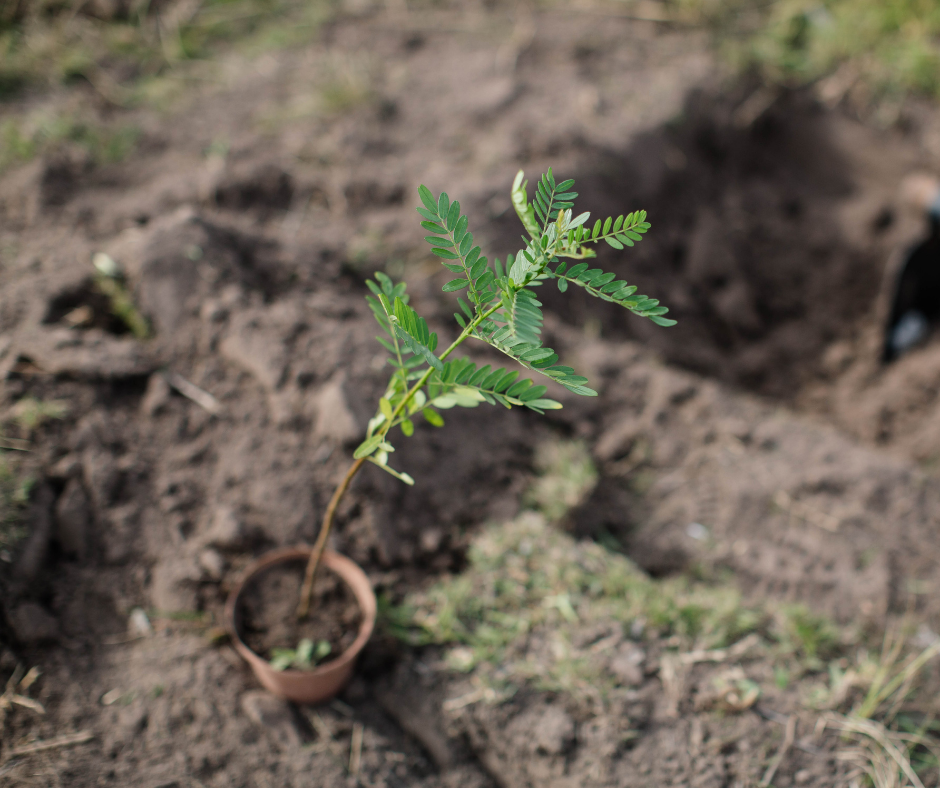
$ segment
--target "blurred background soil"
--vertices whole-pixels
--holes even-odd
[[[520,230],[508,197],[516,170],[577,178],[580,208],[598,216],[647,209],[653,229],[635,249],[599,262],[670,307],[679,325],[666,331],[577,293],[545,292],[547,341],[600,392],[596,400],[549,392],[566,406],[544,418],[514,410],[448,411],[444,430],[419,429],[395,456],[416,487],[365,470],[342,507],[333,545],[362,565],[389,606],[465,570],[482,527],[538,506],[576,552],[592,541],[628,558],[655,582],[686,578],[736,589],[742,605],[797,605],[838,625],[875,633],[906,612],[929,633],[940,625],[940,484],[940,342],[936,337],[887,368],[880,361],[892,271],[926,224],[898,201],[898,185],[910,171],[940,167],[940,134],[928,67],[877,68],[884,60],[861,61],[819,36],[802,45],[779,4],[758,20],[749,4],[420,2],[152,2],[5,3],[0,72],[0,493],[0,669],[6,679],[18,663],[43,670],[31,693],[46,711],[12,706],[0,720],[0,776],[9,785],[446,786],[757,785],[780,749],[773,785],[849,785],[854,777],[836,736],[819,734],[800,682],[779,681],[778,657],[763,650],[749,656],[747,680],[763,687],[760,706],[709,702],[717,674],[693,659],[678,675],[660,655],[699,642],[680,629],[573,633],[575,653],[613,655],[599,670],[621,678],[601,703],[569,687],[521,681],[494,702],[496,681],[445,660],[445,640],[417,644],[381,631],[342,702],[315,711],[294,709],[259,692],[246,668],[215,631],[227,590],[251,557],[277,545],[313,541],[323,507],[362,434],[385,379],[363,281],[378,269],[408,281],[414,304],[444,339],[455,335],[445,273],[423,245],[414,209],[419,183],[459,200],[490,257],[516,251]],[[528,502],[543,447],[573,441],[588,451],[589,481],[557,511]],[[117,263],[151,332],[144,339],[114,313],[91,260],[102,252]],[[88,730],[89,742],[17,757],[18,747]],[[929,37],[895,44],[930,61]],[[826,674],[814,650],[798,678]],[[156,630],[127,630],[140,607]],[[862,637],[831,657],[845,661]],[[797,747],[786,723],[799,720]]]

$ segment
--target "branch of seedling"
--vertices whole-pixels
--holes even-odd
[[[305,572],[297,613],[298,618],[302,620],[308,616],[311,602],[314,582],[317,569],[328,540],[336,510],[354,477],[369,457],[358,457],[353,461],[342,480],[335,490],[326,510],[317,539],[312,549]],[[383,440],[379,442],[380,447],[389,430],[401,422],[395,422],[406,408],[410,408],[418,391],[423,388],[435,368],[429,367],[387,418],[384,429],[378,434]],[[480,316],[463,330],[461,334],[439,357],[443,361],[472,334],[480,322],[496,312],[501,305],[496,305]],[[395,316],[389,315],[390,319]]]
[[[367,460],[410,485],[411,477],[388,466],[387,457],[394,449],[387,439],[391,428],[399,426],[406,438],[415,431],[410,417],[420,410],[430,424],[443,427],[443,420],[434,408],[475,407],[481,402],[529,408],[539,413],[562,405],[544,397],[548,387],[519,376],[520,372],[481,367],[467,359],[445,360],[471,336],[509,356],[524,369],[544,376],[575,394],[596,397],[596,392],[584,385],[588,380],[558,362],[558,354],[542,345],[540,336],[543,317],[533,289],[553,279],[562,293],[573,283],[593,296],[617,304],[664,327],[674,324],[658,301],[636,293],[635,286],[582,262],[570,267],[561,258],[584,260],[597,256],[587,245],[603,241],[617,250],[634,245],[649,228],[644,210],[597,222],[588,229],[588,212],[573,217],[573,179],[556,184],[551,169],[538,180],[533,202],[529,202],[523,174],[520,170],[511,189],[512,204],[529,237],[523,237],[524,248],[501,264],[497,258],[491,265],[469,232],[467,216],[461,216],[460,205],[443,193],[436,198],[425,186],[420,187],[422,227],[432,234],[425,238],[446,268],[459,276],[443,285],[444,293],[465,290],[470,304],[457,297],[462,313],[454,314],[462,333],[439,355],[435,355],[437,337],[409,305],[404,283],[394,284],[381,272],[367,284],[375,297],[366,297],[376,319],[388,338],[378,337],[395,370],[354,459],[329,502],[305,571],[297,612],[301,620],[309,614],[315,577],[338,507],[352,481]]]

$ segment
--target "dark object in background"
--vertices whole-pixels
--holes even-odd
[[[896,280],[890,315],[886,329],[883,360],[887,363],[894,360],[927,338],[933,326],[940,322],[940,191],[937,192],[928,210],[929,232],[927,239],[911,248]]]

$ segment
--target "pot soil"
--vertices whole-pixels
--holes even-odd
[[[353,561],[331,551],[324,551],[314,591],[310,617],[302,621],[297,621],[296,610],[305,566],[310,555],[310,548],[287,548],[269,553],[248,567],[242,580],[230,595],[226,608],[226,622],[236,649],[249,664],[262,685],[277,695],[297,703],[310,704],[322,702],[336,695],[352,677],[356,657],[370,637],[376,617],[376,600],[367,577]],[[312,670],[289,669],[277,671],[269,663],[273,649],[295,649],[303,638],[314,642],[327,641],[331,646],[329,655]]]

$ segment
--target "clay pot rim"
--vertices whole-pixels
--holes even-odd
[[[270,551],[254,561],[245,568],[238,582],[229,595],[225,608],[225,624],[236,650],[254,669],[263,669],[277,676],[303,678],[313,681],[323,676],[334,672],[355,660],[372,635],[377,613],[377,604],[368,579],[362,569],[349,558],[328,549],[324,550],[320,566],[330,570],[340,578],[354,594],[362,617],[358,635],[351,645],[337,657],[320,664],[312,670],[286,669],[276,672],[266,659],[252,650],[243,640],[236,622],[236,613],[239,600],[251,581],[263,572],[280,563],[308,560],[312,549],[308,546],[282,548]],[[364,594],[351,583],[347,575],[358,575],[368,589],[368,594]]]

